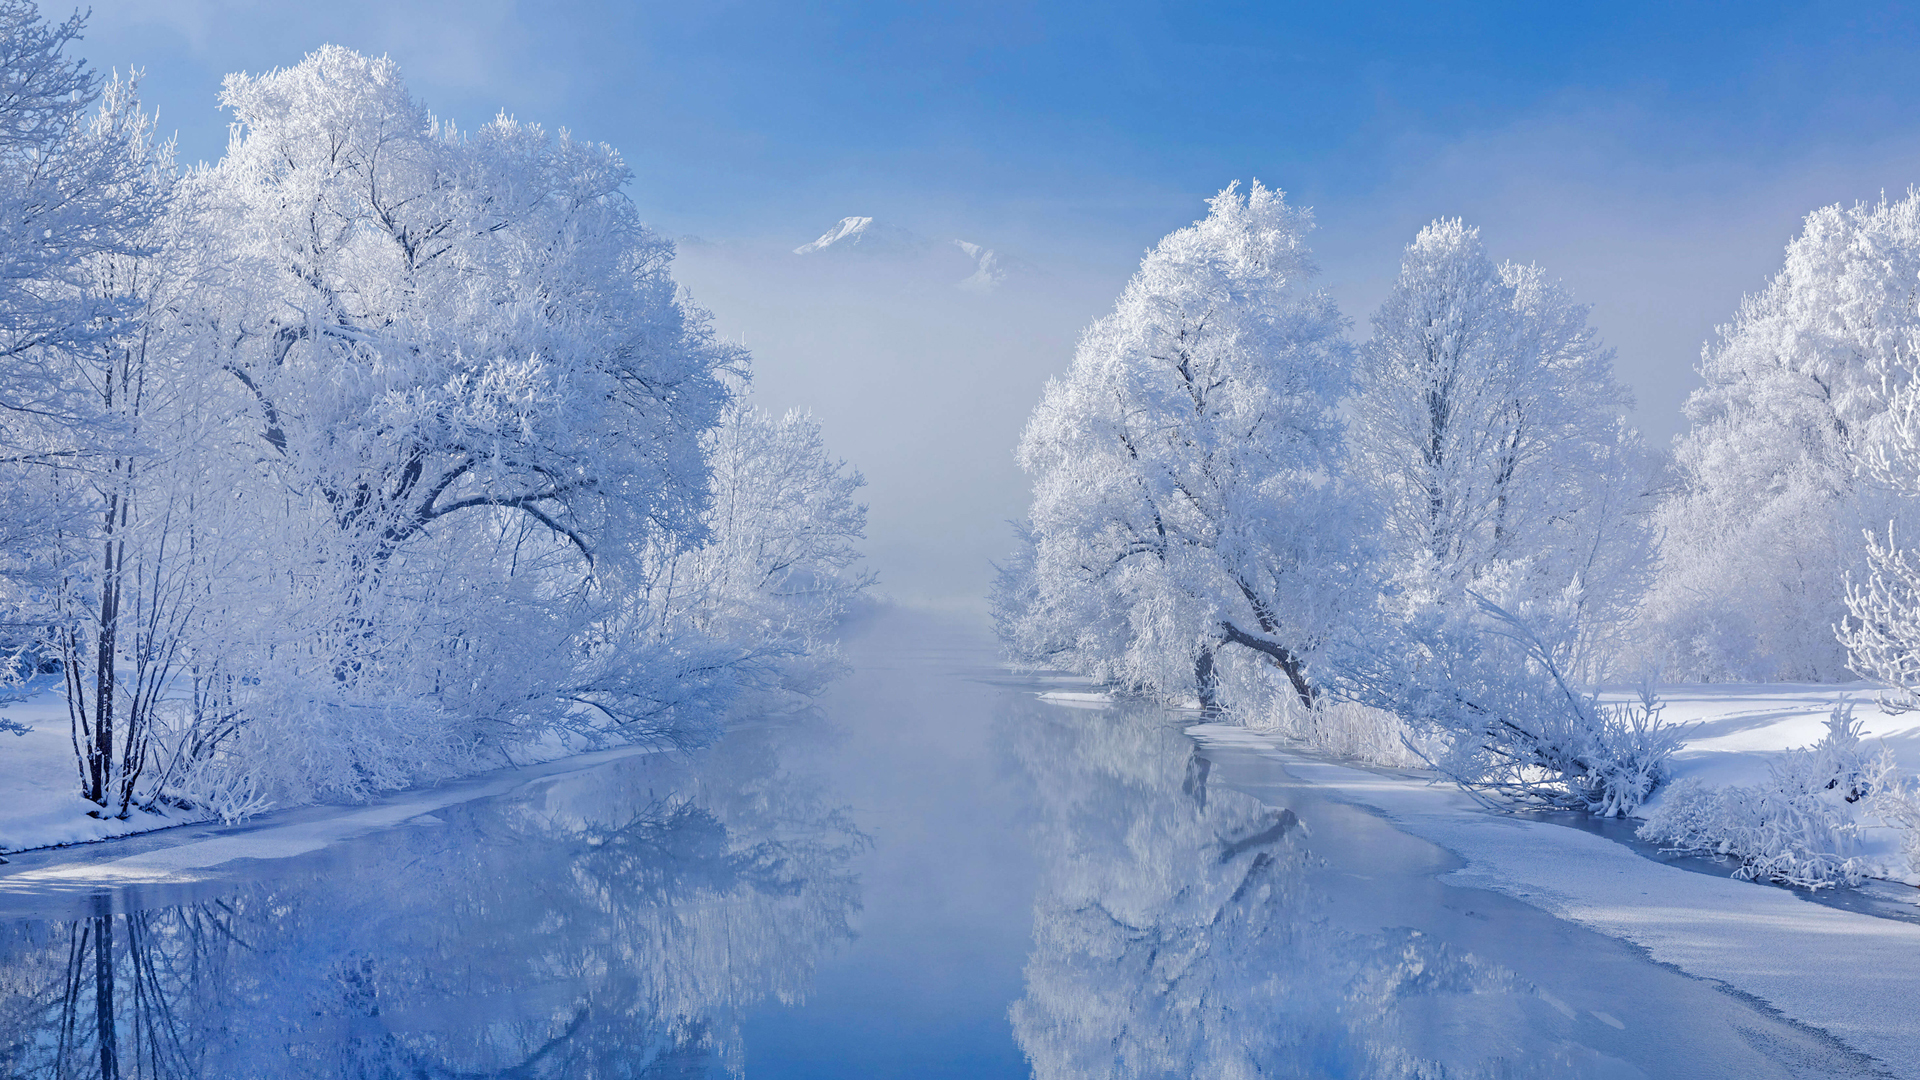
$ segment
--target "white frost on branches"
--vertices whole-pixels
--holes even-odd
[[[1535,267],[1493,263],[1474,229],[1443,219],[1425,228],[1408,248],[1396,286],[1373,319],[1373,337],[1360,354],[1349,439],[1355,487],[1367,492],[1385,526],[1370,567],[1379,599],[1371,620],[1355,619],[1337,652],[1342,695],[1403,718],[1431,762],[1469,789],[1528,804],[1620,814],[1630,811],[1662,780],[1674,737],[1660,726],[1651,696],[1635,710],[1605,710],[1587,685],[1603,670],[1642,583],[1647,551],[1642,456],[1637,437],[1621,418],[1629,397],[1612,379],[1611,356],[1586,324],[1587,309]]]
[[[1847,615],[1846,581],[1865,582],[1888,555],[1875,556],[1859,542],[1863,531],[1909,537],[1920,522],[1914,506],[1863,473],[1863,466],[1901,454],[1900,409],[1911,410],[1909,386],[1920,317],[1920,193],[1895,202],[1825,207],[1807,215],[1802,233],[1787,245],[1783,267],[1760,293],[1745,297],[1735,318],[1704,351],[1700,371],[1706,383],[1686,403],[1692,429],[1675,443],[1678,490],[1659,507],[1660,566],[1644,617],[1652,645],[1673,677],[1715,680],[1843,680],[1849,667],[1845,650],[1832,631]]]
[[[671,278],[672,245],[646,227],[622,189],[630,173],[616,151],[502,116],[470,133],[436,119],[407,93],[394,63],[327,46],[288,69],[229,77],[221,98],[236,120],[222,161],[178,177],[126,84],[107,85],[57,56],[80,22],[42,28],[30,3],[0,3],[0,166],[0,365],[9,364],[0,493],[18,537],[0,527],[0,572],[15,610],[12,648],[51,651],[64,673],[84,794],[109,815],[167,803],[238,817],[267,805],[364,795],[470,771],[551,737],[683,743],[701,738],[745,692],[816,693],[835,672],[833,624],[868,580],[853,570],[866,510],[851,500],[861,479],[827,454],[818,426],[802,415],[773,420],[738,402],[749,362]]]
[[[1256,182],[1245,194],[1232,186],[1211,200],[1207,218],[1167,236],[1146,257],[1112,312],[1086,330],[1068,374],[1050,382],[1020,442],[1019,457],[1036,486],[1027,537],[1032,545],[1009,566],[996,599],[1000,624],[1015,653],[1141,691],[1214,704],[1217,657],[1229,644],[1272,666],[1302,700],[1314,697],[1308,666],[1342,600],[1336,566],[1344,549],[1347,515],[1332,486],[1341,430],[1334,409],[1346,385],[1348,348],[1339,336],[1345,324],[1329,297],[1307,289],[1313,270],[1304,242],[1311,218]]]

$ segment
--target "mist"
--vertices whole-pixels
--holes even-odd
[[[675,274],[714,315],[717,330],[753,351],[752,397],[762,409],[809,409],[823,424],[830,444],[868,479],[868,563],[880,575],[879,592],[902,602],[982,610],[992,563],[1012,547],[1008,520],[1024,516],[1028,485],[1013,456],[1019,433],[1048,376],[1065,368],[1080,330],[1107,306],[1126,278],[1070,266],[1035,271],[985,293],[966,291],[920,259],[879,256],[803,257],[773,246],[682,241]]]

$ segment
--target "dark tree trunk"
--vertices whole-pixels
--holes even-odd
[[[1225,635],[1225,640],[1252,649],[1265,655],[1286,674],[1301,703],[1309,710],[1316,704],[1316,692],[1305,676],[1304,664],[1285,646],[1250,635],[1230,623],[1221,625]]]
[[[1202,710],[1214,713],[1218,708],[1218,680],[1215,668],[1213,649],[1209,646],[1202,649],[1195,662],[1195,681],[1197,694]]]
[[[88,751],[89,772],[87,798],[105,808],[111,800],[114,730],[113,707],[116,690],[114,660],[117,641],[120,577],[124,543],[115,536],[120,499],[117,495],[109,499],[104,521],[105,534],[100,602],[100,619],[95,658],[94,732]]]

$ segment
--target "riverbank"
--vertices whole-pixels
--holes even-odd
[[[1411,775],[1332,764],[1289,749],[1277,738],[1230,725],[1202,724],[1187,730],[1203,747],[1249,751],[1273,760],[1301,782],[1382,815],[1398,828],[1453,853],[1464,864],[1441,877],[1447,884],[1495,891],[1643,949],[1650,959],[1765,1003],[1790,1020],[1819,1029],[1891,1066],[1896,1076],[1920,1076],[1911,1029],[1911,997],[1920,985],[1920,923],[1874,916],[1808,902],[1802,893],[1691,871],[1649,859],[1624,845],[1591,833],[1490,811],[1456,788]],[[1721,713],[1681,760],[1681,769],[1734,778],[1753,763],[1735,755],[1761,755],[1765,732],[1777,739],[1802,727],[1816,692],[1759,687],[1735,699],[1741,708]],[[1719,694],[1674,698],[1695,711]]]
[[[1680,684],[1661,687],[1662,719],[1682,731],[1680,746],[1672,759],[1670,779],[1632,814],[1640,822],[1661,810],[1675,786],[1690,781],[1706,788],[1756,787],[1768,781],[1771,768],[1785,750],[1815,745],[1826,735],[1829,717],[1837,706],[1850,706],[1862,729],[1862,748],[1869,756],[1885,749],[1893,758],[1900,776],[1920,778],[1920,711],[1891,711],[1881,706],[1876,689],[1868,684]],[[1910,865],[1903,849],[1903,830],[1861,812],[1859,846],[1852,853],[1864,864],[1866,878],[1920,887],[1920,871]],[[1042,695],[1052,703],[1072,707],[1099,707],[1110,702],[1107,694],[1096,692],[1053,692]],[[1286,737],[1274,734],[1269,740],[1276,746],[1293,745]],[[1625,701],[1629,695],[1619,692],[1604,695],[1608,701]],[[1376,742],[1393,744],[1391,732],[1376,736]],[[1395,764],[1418,761],[1410,753]],[[1920,891],[1911,895],[1920,903]]]
[[[216,816],[169,808],[133,809],[127,819],[88,816],[97,806],[79,795],[79,779],[64,698],[53,688],[47,688],[5,708],[7,717],[30,727],[24,735],[0,734],[0,857],[11,858],[23,852],[100,842],[186,826],[214,824]],[[617,756],[646,748],[623,747],[597,752],[580,745],[570,745],[556,738],[540,744],[515,748],[511,762],[501,761],[501,768],[427,787],[404,789],[360,805],[279,808],[248,819],[251,823],[278,819],[298,810],[350,820],[371,808],[437,799],[441,794],[468,791],[497,777],[527,777],[528,769],[579,759],[583,768],[609,754]]]

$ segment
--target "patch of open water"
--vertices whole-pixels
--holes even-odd
[[[1197,746],[1161,710],[1060,708],[1034,698],[1042,683],[996,674],[991,644],[968,627],[894,612],[850,645],[855,671],[813,714],[745,726],[702,753],[634,755],[452,805],[288,858],[239,860],[163,883],[54,889],[0,876],[0,1062],[7,1076],[262,1076],[1239,1077],[1844,1077],[1877,1075],[1873,1062],[1756,1004],[1649,961],[1637,950],[1493,893],[1441,884],[1454,857],[1294,778],[1269,757]]]

